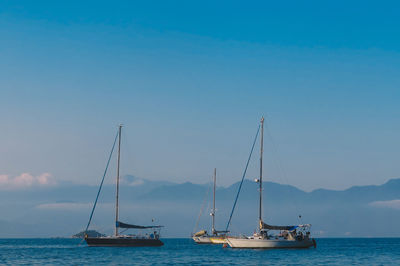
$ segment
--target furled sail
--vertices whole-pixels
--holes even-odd
[[[159,228],[164,227],[159,225],[151,226],[147,226],[133,225],[125,223],[118,221],[116,223],[116,227],[120,228],[124,228],[141,229],[146,229],[155,228]]]
[[[260,230],[264,229],[269,230],[286,230],[291,231],[297,228],[299,226],[279,226],[269,225],[265,223],[262,221],[260,221]]]
[[[208,234],[207,233],[207,231],[203,230],[200,231],[194,234],[194,236],[198,237],[201,236]]]

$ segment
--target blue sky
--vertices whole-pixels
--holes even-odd
[[[18,176],[22,173],[30,173],[36,177],[48,172],[57,180],[95,184],[99,182],[117,125],[121,122],[126,125],[124,131],[123,172],[154,180],[189,181],[200,183],[209,182],[213,167],[218,167],[220,185],[228,185],[239,180],[261,115],[266,115],[272,139],[266,136],[266,174],[268,180],[295,185],[306,190],[322,187],[340,189],[354,185],[377,184],[399,177],[400,95],[400,22],[398,18],[399,5],[395,2],[335,1],[284,2],[174,1],[135,2],[69,1],[62,4],[52,1],[5,1],[0,4],[0,117],[2,124],[0,135],[0,175]],[[248,177],[257,176],[257,165],[254,159]]]

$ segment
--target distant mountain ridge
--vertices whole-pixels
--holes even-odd
[[[278,224],[296,224],[300,222],[312,223],[314,232],[318,236],[400,236],[397,229],[400,216],[400,191],[400,179],[392,179],[381,185],[357,186],[342,190],[317,189],[309,193],[290,185],[284,185],[272,182],[264,182],[264,216],[267,222]],[[29,190],[13,191],[2,190],[0,194],[0,209],[2,213],[0,232],[0,237],[24,237],[69,236],[84,229],[99,186],[68,183],[60,183],[56,186]],[[120,214],[123,221],[141,224],[147,224],[154,219],[159,223],[165,225],[163,236],[182,237],[190,235],[208,190],[204,212],[199,223],[204,228],[209,229],[210,220],[208,215],[211,198],[211,184],[196,184],[189,182],[180,184],[162,181],[152,181],[132,176],[124,176],[121,181],[120,193],[121,207]],[[258,187],[256,183],[245,179],[232,222],[232,230],[239,232],[252,232],[257,224]],[[112,233],[114,214],[115,184],[105,184],[102,190],[91,228],[102,233]],[[216,192],[217,210],[217,227],[224,230],[240,183],[237,182],[227,187],[218,187]],[[298,217],[299,213],[303,217],[301,222]]]
[[[285,202],[293,200],[299,200],[310,203],[315,202],[321,203],[329,201],[342,202],[365,202],[387,200],[392,200],[400,198],[400,178],[398,179],[392,179],[381,185],[355,186],[342,190],[317,189],[310,192],[306,192],[291,185],[285,185],[273,182],[265,182],[264,189],[266,198],[273,202],[277,201],[281,202]],[[188,182],[180,184],[170,184],[167,186],[160,186],[150,191],[139,196],[139,199],[153,200],[157,199],[180,200],[183,198],[190,200],[200,197],[204,197],[205,192],[210,185],[205,184],[201,185]],[[228,200],[236,195],[240,182],[237,182],[227,187],[217,187],[217,193],[218,197],[223,200]],[[250,195],[257,191],[257,184],[251,180],[245,179],[240,196],[241,200],[253,199]]]
[[[350,202],[348,201],[365,202],[381,200],[391,200],[400,198],[400,179],[391,179],[385,183],[381,185],[355,186],[349,188],[345,190],[339,191],[323,189],[318,189],[311,192],[310,193],[313,197],[323,201],[332,200]]]
[[[316,189],[310,192],[306,192],[291,185],[282,184],[266,181],[264,186],[266,197],[273,201],[277,200],[284,201],[301,198],[307,201],[312,201],[318,199],[318,201],[346,201],[350,200],[360,202],[364,202],[380,200],[390,200],[400,198],[400,179],[391,179],[381,185],[353,186],[344,190]],[[130,175],[127,175],[122,178],[120,187],[122,196],[124,192],[128,195],[130,199],[180,199],[184,198],[191,199],[203,197],[210,184],[197,184],[189,182],[181,183],[177,183],[166,181],[152,181]],[[93,201],[99,187],[95,185],[86,185],[64,182],[55,187],[43,188],[38,188],[31,190],[11,190],[13,191],[2,190],[0,194],[0,199],[7,199],[12,194],[16,199],[20,193],[30,201],[34,198],[40,201],[45,200],[55,202],[71,202],[84,200]],[[228,199],[236,194],[240,182],[237,182],[227,187],[217,187],[217,193],[221,199]],[[252,194],[257,187],[256,183],[247,179],[244,182],[240,199],[248,199],[248,194]],[[115,184],[105,184],[101,193],[105,200],[103,201],[114,201]],[[71,196],[71,191],[74,191],[74,197]]]

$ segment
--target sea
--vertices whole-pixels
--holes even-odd
[[[190,239],[162,239],[165,245],[161,247],[142,247],[138,248],[126,247],[89,247],[79,239],[53,238],[55,239],[0,239],[0,265],[7,265],[400,265],[400,238],[317,238],[317,247],[308,249],[278,250],[247,250],[224,248],[220,245],[197,245]]]

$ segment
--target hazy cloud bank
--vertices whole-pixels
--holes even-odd
[[[13,190],[24,189],[34,187],[43,187],[52,186],[56,184],[56,182],[53,177],[50,173],[44,173],[40,175],[36,176],[33,175],[29,173],[22,173],[22,174],[14,177],[10,177],[9,175],[4,174],[0,175],[0,190]]]
[[[388,208],[400,210],[400,199],[396,199],[398,200],[381,201],[377,201],[370,203],[371,206],[384,208]]]
[[[49,203],[41,204],[36,206],[37,209],[48,210],[71,210],[69,211],[78,210],[88,210],[92,208],[93,207],[93,203],[79,203],[67,202],[63,202],[61,203]]]

